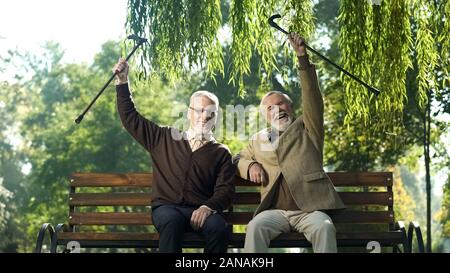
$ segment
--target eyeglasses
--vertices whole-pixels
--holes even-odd
[[[189,109],[193,110],[196,113],[194,114],[200,115],[204,112],[206,112],[207,116],[214,116],[216,115],[216,111],[215,110],[203,109],[197,109],[189,106]]]

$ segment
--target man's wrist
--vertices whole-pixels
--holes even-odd
[[[251,162],[248,166],[247,171],[247,180],[250,180],[250,170],[253,165],[258,164],[260,164],[256,161]]]
[[[300,70],[304,70],[310,67],[311,65],[310,61],[309,60],[309,56],[306,52],[305,55],[299,56],[297,56],[298,62],[298,67]]]
[[[256,161],[254,161],[250,163],[248,167],[248,169],[249,171],[251,167],[256,164],[260,164]]]
[[[116,79],[115,81],[115,85],[129,84],[128,83],[128,79]]]
[[[201,207],[200,205],[200,208],[204,208],[210,211],[212,215],[213,214],[217,213],[217,211],[212,209],[206,205],[202,205]]]
[[[297,57],[300,58],[306,58],[304,57],[308,58],[310,56],[306,53],[308,52],[306,52],[302,54],[297,54]]]

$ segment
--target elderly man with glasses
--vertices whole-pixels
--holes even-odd
[[[232,181],[236,172],[229,149],[215,140],[212,131],[217,120],[217,112],[219,108],[219,102],[215,95],[207,91],[198,91],[192,94],[188,113],[190,128],[185,132],[181,132],[174,128],[160,126],[142,116],[137,112],[130,93],[128,83],[128,63],[121,58],[114,68],[114,71],[120,71],[116,77],[117,105],[119,114],[123,125],[127,130],[150,154],[153,164],[152,207],[152,220],[160,236],[159,241],[159,252],[181,252],[183,235],[187,231],[195,231],[203,233],[206,243],[204,251],[208,253],[221,253],[226,252],[231,231],[221,213],[230,206],[234,196],[234,188]]]

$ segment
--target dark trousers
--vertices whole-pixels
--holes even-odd
[[[190,225],[190,221],[192,214],[196,207],[184,207],[172,205],[160,205],[152,210],[152,221],[159,234],[159,252],[164,253],[182,253],[182,239],[185,231],[194,232],[194,231]],[[211,214],[206,220],[203,226],[199,231],[204,236],[206,243],[204,250],[204,253],[226,253],[229,239],[231,235],[231,231],[230,227],[226,222],[222,215],[218,214]]]

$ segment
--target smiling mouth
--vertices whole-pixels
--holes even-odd
[[[201,127],[205,127],[209,126],[210,121],[202,122],[204,121],[199,121],[195,123],[197,127],[198,126]]]
[[[288,117],[287,113],[282,113],[278,115],[278,120],[280,120]]]

